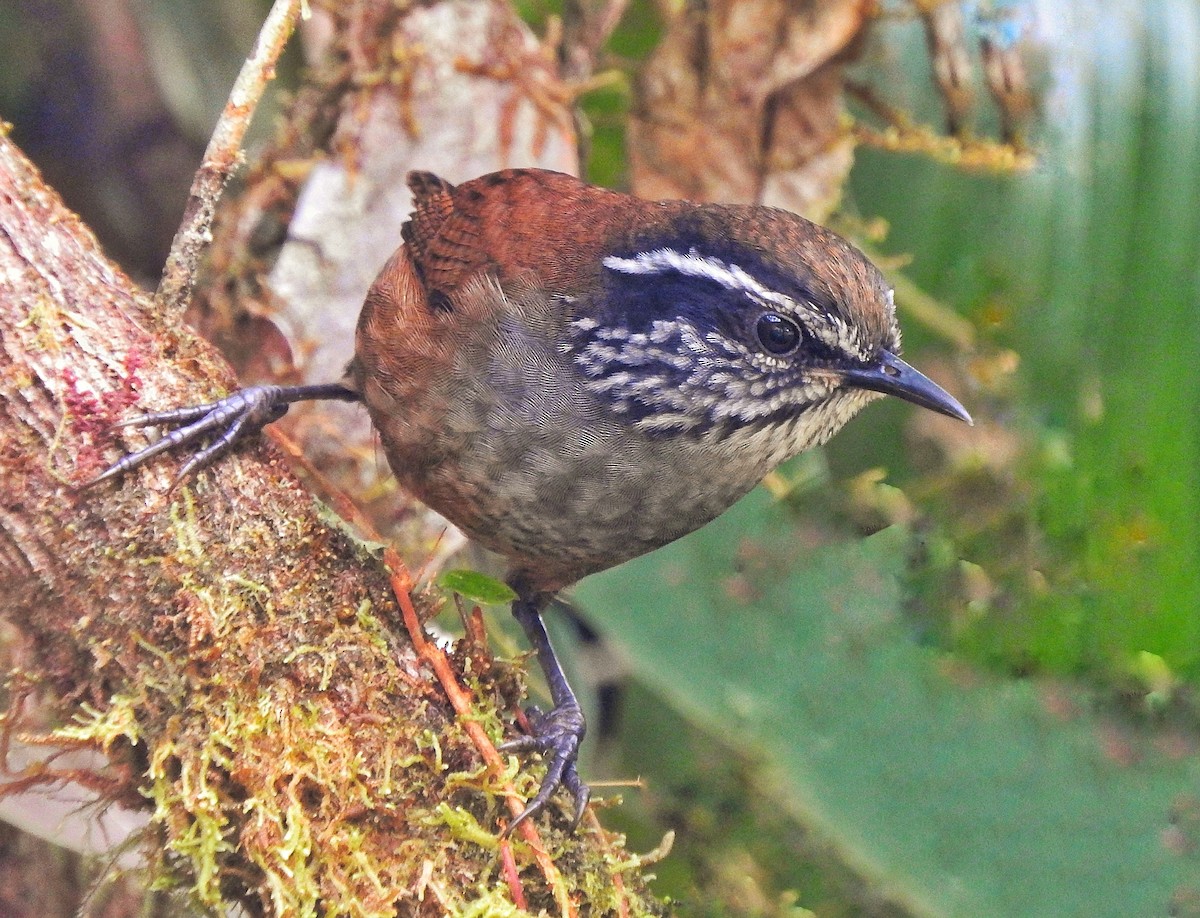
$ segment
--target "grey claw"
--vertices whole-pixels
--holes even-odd
[[[143,414],[115,422],[110,428],[114,430],[133,426],[142,427],[190,423],[203,417],[218,407],[219,401],[200,405]]]
[[[286,414],[291,403],[304,400],[327,399],[358,402],[359,397],[356,391],[340,383],[285,387],[265,385],[247,387],[211,403],[145,414],[118,422],[113,427],[176,426],[149,447],[125,456],[79,489],[88,488],[108,479],[133,470],[164,451],[180,446],[193,446],[211,437],[212,441],[198,450],[184,463],[172,487],[228,452],[241,438],[254,433]]]
[[[209,437],[216,437],[188,459],[177,474],[172,488],[229,451],[241,437],[256,431],[287,413],[288,403],[280,400],[286,393],[277,386],[253,386],[207,404],[145,414],[118,422],[113,428],[183,425],[175,428],[147,447],[122,457],[82,487],[87,488],[135,469],[162,453],[177,447],[192,445]]]
[[[505,838],[521,823],[543,810],[559,787],[566,787],[574,798],[572,830],[577,827],[583,816],[590,798],[590,789],[580,778],[575,767],[581,742],[586,731],[586,725],[581,709],[575,704],[556,708],[545,714],[532,710],[527,713],[535,731],[533,735],[515,738],[500,745],[498,749],[503,752],[538,751],[549,758],[546,773],[536,794],[517,817],[513,819],[502,833]]]
[[[497,746],[497,751],[504,753],[515,753],[532,751],[540,748],[538,739],[534,736],[530,735],[525,735],[504,742]]]
[[[574,832],[580,824],[585,814],[591,795],[591,789],[578,775],[575,764],[573,761],[565,771],[563,777],[563,784],[570,792],[574,798],[575,804],[571,826],[571,831]]]

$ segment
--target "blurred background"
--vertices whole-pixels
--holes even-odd
[[[404,168],[436,168],[455,181],[499,166],[539,163],[649,195],[772,202],[828,223],[867,250],[895,284],[908,359],[957,395],[977,419],[970,429],[891,399],[872,406],[823,450],[797,458],[721,521],[674,546],[583,583],[556,629],[587,692],[593,727],[584,773],[624,801],[602,817],[646,851],[674,832],[674,849],[654,866],[658,888],[684,915],[1200,915],[1200,7],[1190,0],[1018,2],[740,3],[519,3],[456,2],[412,12],[393,4],[319,4],[253,131],[245,178],[231,193],[193,319],[226,347],[245,377],[298,378],[344,361],[360,290],[391,246],[312,243],[323,231],[353,238],[334,202],[372,198],[372,181],[399,187]],[[154,286],[214,119],[265,14],[266,4],[216,0],[3,0],[0,4],[0,112],[15,139],[130,274]],[[292,428],[321,457],[342,448],[357,459],[327,461],[395,538],[440,562],[460,543],[394,492],[357,420],[305,415]],[[0,837],[0,914],[54,891],[52,914],[73,914],[94,871],[7,828]],[[452,39],[436,79],[421,70],[442,46],[417,41],[442,6],[491,50],[465,62]],[[443,138],[463,79],[489,93],[469,106],[489,127]],[[133,914],[134,889],[87,899],[89,914]],[[401,36],[372,47],[349,32],[366,22]],[[519,651],[499,607],[493,623],[503,652]],[[53,861],[55,883],[21,867]],[[390,92],[386,117],[363,93]],[[380,145],[396,160],[372,172]],[[328,310],[328,286],[348,304]]]

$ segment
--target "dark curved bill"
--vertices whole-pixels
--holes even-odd
[[[955,398],[923,374],[890,352],[884,351],[878,364],[873,366],[842,369],[841,374],[850,385],[895,396],[945,415],[973,424],[970,415]]]

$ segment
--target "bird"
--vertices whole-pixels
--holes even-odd
[[[161,428],[161,439],[116,461],[88,485],[128,473],[168,449],[191,449],[175,481],[197,473],[301,400],[336,399],[365,405],[391,470],[405,489],[506,561],[513,610],[544,671],[553,707],[530,712],[531,733],[503,743],[501,752],[540,752],[547,770],[534,795],[504,833],[544,810],[560,788],[572,796],[571,827],[578,826],[591,796],[576,767],[586,720],[544,626],[542,613],[558,593],[583,578],[654,550],[713,521],[786,459],[827,441],[870,401],[888,394],[971,424],[970,415],[953,396],[900,358],[900,334],[891,287],[869,258],[837,234],[786,210],[763,206],[649,200],[591,185],[566,173],[510,168],[455,185],[423,170],[407,175],[414,206],[398,245],[365,296],[346,377],[338,382],[295,386],[255,385],[203,405],[147,413],[119,424]]]

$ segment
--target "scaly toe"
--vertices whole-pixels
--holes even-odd
[[[237,441],[281,417],[288,410],[287,391],[275,386],[252,386],[207,404],[141,415],[116,423],[113,428],[156,426],[174,427],[149,446],[124,456],[93,479],[82,485],[81,489],[90,488],[104,481],[132,471],[162,453],[179,447],[192,447],[195,451],[178,474],[172,487],[230,451]],[[207,439],[208,445],[196,448]]]
[[[525,808],[508,826],[502,834],[505,838],[522,822],[544,810],[558,787],[565,787],[574,797],[572,830],[579,824],[590,798],[590,789],[578,776],[576,763],[581,742],[586,731],[586,722],[578,705],[556,708],[545,714],[538,712],[529,718],[536,734],[507,741],[497,748],[503,752],[539,751],[548,761],[546,773],[536,794],[528,803]]]

